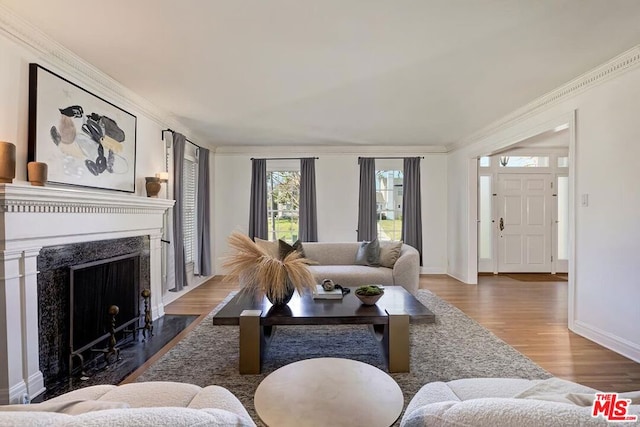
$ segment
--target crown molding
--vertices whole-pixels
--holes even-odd
[[[271,156],[290,157],[299,157],[321,155],[350,155],[361,156],[365,155],[396,156],[404,156],[430,154],[446,154],[446,147],[441,146],[345,146],[319,146],[218,146],[215,151],[216,156],[230,156],[241,155],[254,156],[263,155],[267,157]]]
[[[0,4],[0,34],[4,34],[19,45],[33,53],[38,61],[42,60],[49,65],[62,71],[67,77],[72,78],[89,90],[97,92],[111,99],[114,103],[128,106],[164,127],[183,129],[185,133],[195,138],[192,132],[169,112],[153,104],[84,60],[74,53],[47,35],[35,26],[15,13],[5,5]]]
[[[640,44],[607,62],[589,71],[529,103],[487,126],[475,133],[454,143],[446,144],[447,152],[455,151],[477,142],[505,128],[510,127],[544,110],[554,106],[603,83],[617,77],[627,71],[637,67],[640,63]]]

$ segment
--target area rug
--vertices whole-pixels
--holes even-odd
[[[364,325],[322,326],[299,326],[279,327],[273,339],[261,375],[239,375],[238,370],[238,326],[213,326],[210,318],[233,296],[230,295],[199,325],[178,344],[141,375],[136,381],[173,381],[193,383],[202,386],[216,384],[225,387],[237,396],[247,409],[254,420],[258,422],[253,403],[253,396],[258,385],[269,373],[280,367],[298,360],[319,357],[343,357],[368,363],[386,371],[384,360],[379,346]],[[419,290],[416,297],[436,315],[436,322],[432,324],[412,324],[410,333],[411,347],[411,373],[395,373],[391,374],[403,391],[406,406],[421,386],[429,382],[474,377],[508,377],[534,379],[550,378],[550,374],[459,310],[436,296],[428,290]]]

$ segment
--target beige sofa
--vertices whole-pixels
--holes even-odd
[[[311,265],[310,268],[319,284],[325,277],[343,286],[358,286],[366,284],[399,285],[407,289],[410,293],[414,294],[418,291],[420,267],[419,254],[416,249],[406,244],[402,245],[399,257],[392,268],[355,265],[356,256],[360,243],[356,242],[304,242],[302,245],[305,257],[319,264]]]
[[[552,378],[545,380],[535,380],[500,378],[473,378],[442,382],[433,382],[422,387],[409,403],[401,421],[401,427],[451,426],[498,427],[527,426],[563,427],[578,426],[601,426],[612,425],[605,421],[603,416],[591,417],[592,405],[597,390],[557,378]],[[631,399],[628,415],[637,415],[640,420],[640,392],[619,393],[619,399]],[[640,422],[626,422],[619,425],[640,425]]]
[[[0,427],[33,425],[48,426],[145,426],[175,427],[188,426],[231,426],[256,427],[240,401],[225,388],[213,385],[203,388],[195,385],[175,382],[140,382],[120,386],[108,385],[98,385],[76,390],[38,404],[0,406]]]

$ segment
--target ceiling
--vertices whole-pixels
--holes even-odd
[[[3,4],[71,51],[152,103],[172,113],[192,135],[187,136],[217,146],[252,145],[426,145],[443,146],[459,141],[529,102],[640,43],[640,1],[632,0],[263,0],[123,0],[70,2],[66,0],[0,0]]]

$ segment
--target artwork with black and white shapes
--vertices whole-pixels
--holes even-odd
[[[30,64],[29,160],[48,163],[49,170],[49,182],[131,192],[135,192],[136,117],[120,108],[36,64]]]

